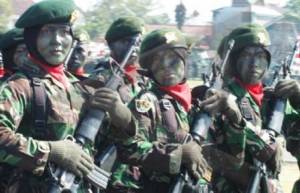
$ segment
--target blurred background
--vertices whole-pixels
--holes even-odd
[[[200,84],[204,73],[209,75],[212,61],[216,58],[216,50],[221,39],[234,28],[243,24],[250,23],[258,23],[264,25],[270,33],[272,46],[270,48],[272,55],[272,62],[266,80],[266,85],[270,82],[275,71],[278,70],[283,61],[290,55],[296,42],[299,38],[300,26],[300,0],[189,0],[81,0],[75,0],[80,14],[75,27],[85,29],[88,33],[91,39],[88,45],[89,55],[89,60],[102,59],[109,56],[109,50],[104,39],[104,35],[109,26],[113,21],[122,16],[136,16],[143,19],[146,23],[146,29],[148,32],[155,29],[164,28],[178,28],[187,35],[189,41],[193,47],[188,62],[189,83],[193,86]],[[0,33],[8,30],[13,27],[16,20],[27,8],[38,0],[0,0]],[[291,192],[292,184],[299,176],[299,172],[295,159],[286,152],[284,152],[284,163],[282,175],[280,176],[285,192]],[[291,68],[291,73],[294,78],[300,79],[300,55],[298,54],[296,59]]]

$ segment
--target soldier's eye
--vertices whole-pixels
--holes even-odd
[[[45,28],[41,30],[41,33],[46,35],[49,34],[50,34],[50,30],[47,28]]]

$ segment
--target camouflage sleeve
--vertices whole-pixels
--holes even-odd
[[[237,127],[236,125],[233,125],[225,121],[224,124],[225,133],[225,137],[224,141],[226,145],[228,148],[229,153],[236,158],[234,164],[236,168],[239,168],[244,162],[245,155],[246,139],[246,125],[244,120],[243,119],[243,124]]]
[[[165,143],[157,140],[154,133],[157,132],[154,130],[159,129],[153,127],[154,123],[149,114],[143,113],[133,112],[134,116],[134,124],[132,124],[132,129],[136,130],[136,135],[124,142],[122,146],[118,148],[118,154],[122,160],[126,163],[133,165],[140,166],[146,171],[153,172],[159,172],[173,174],[179,173],[181,162],[182,149],[180,144],[174,143]]]
[[[8,164],[22,168],[22,169],[31,171],[35,174],[40,175],[42,174],[47,161],[49,149],[48,144],[44,142],[40,142],[28,136],[25,136],[18,132],[18,128],[26,111],[30,108],[31,104],[31,98],[32,94],[29,80],[25,77],[20,75],[14,75],[17,76],[10,81],[2,85],[0,93],[0,145],[1,149],[0,154],[0,161],[8,163]]]
[[[235,126],[228,124],[225,126],[226,130],[226,142],[230,150],[231,154],[238,158],[240,165],[244,163],[245,153],[246,149],[252,156],[260,161],[265,162],[272,158],[276,150],[276,141],[270,134],[267,130],[263,129],[259,129],[255,128],[252,124],[244,119],[241,125]]]

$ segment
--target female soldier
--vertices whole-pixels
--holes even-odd
[[[183,36],[180,31],[174,30],[163,29],[153,31],[146,36],[142,42],[140,56],[140,65],[148,71],[148,75],[154,84],[147,90],[136,97],[131,104],[134,120],[130,130],[135,132],[135,136],[131,138],[120,147],[118,153],[123,160],[132,165],[141,166],[143,189],[141,192],[149,192],[165,193],[171,188],[170,183],[175,174],[179,174],[181,165],[184,165],[195,179],[202,179],[205,185],[201,188],[206,188],[206,182],[203,177],[209,178],[210,174],[209,168],[202,156],[200,145],[191,139],[189,132],[189,118],[188,113],[191,107],[191,93],[186,81],[186,67],[187,45]]]
[[[262,81],[262,79],[269,66],[271,57],[267,48],[270,44],[268,33],[262,26],[250,24],[234,29],[229,35],[224,38],[219,49],[219,53],[221,57],[224,55],[226,46],[230,40],[235,40],[235,44],[229,57],[228,67],[224,76],[226,80],[224,90],[216,90],[210,89],[207,93],[207,99],[202,102],[200,106],[206,111],[217,116],[214,126],[217,129],[213,133],[213,137],[217,143],[216,148],[210,156],[217,159],[211,159],[214,168],[213,183],[215,192],[233,192],[231,193],[243,192],[251,186],[251,172],[250,168],[256,167],[258,162],[265,164],[267,181],[264,185],[267,185],[272,192],[282,192],[278,182],[278,177],[280,170],[280,145],[276,139],[275,132],[267,128],[268,122],[268,116],[270,112],[270,99],[264,95]],[[263,186],[258,191],[262,192]],[[221,111],[221,116],[217,113]]]
[[[93,168],[93,159],[89,154],[93,149],[93,144],[87,144],[82,148],[77,144],[70,140],[65,140],[69,136],[73,136],[78,123],[83,114],[82,105],[88,98],[88,93],[78,84],[78,80],[69,73],[64,71],[64,63],[66,58],[69,53],[73,40],[72,32],[71,28],[76,16],[75,7],[73,1],[49,0],[45,0],[33,5],[23,13],[16,23],[16,27],[24,28],[24,39],[29,52],[31,63],[26,64],[20,73],[16,73],[3,87],[0,93],[0,145],[1,149],[0,156],[0,162],[9,164],[14,168],[11,174],[11,184],[6,192],[31,193],[47,192],[49,182],[53,180],[49,174],[48,165],[49,162],[72,173],[84,179]],[[78,192],[87,192],[89,188],[85,181],[80,181]],[[113,117],[118,121],[118,115]]]

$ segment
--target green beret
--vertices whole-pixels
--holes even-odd
[[[88,42],[90,39],[90,37],[87,31],[83,29],[79,28],[75,28],[73,34],[74,32],[74,39],[78,40],[80,42]]]
[[[0,50],[7,49],[18,44],[23,42],[24,41],[23,34],[23,29],[15,28],[9,31],[4,34],[3,35],[0,40]]]
[[[108,43],[111,43],[120,39],[130,36],[132,36],[138,33],[142,33],[142,35],[145,31],[144,22],[138,18],[134,17],[122,17],[113,22],[106,33],[105,38]]]
[[[139,62],[142,67],[147,69],[151,63],[153,54],[163,49],[174,48],[182,48],[186,50],[187,52],[188,47],[185,36],[178,30],[170,29],[158,29],[160,30],[155,30],[146,35],[141,44]]]
[[[21,28],[27,28],[39,25],[42,25],[52,23],[73,23],[76,19],[78,17],[78,13],[75,9],[76,7],[73,1],[71,0],[44,0],[34,4],[25,11],[16,22],[15,26]]]
[[[221,58],[225,55],[224,50],[227,50],[228,45],[228,41],[232,39],[236,41],[235,42],[232,52],[243,49],[244,47],[254,45],[260,45],[264,47],[270,46],[270,38],[268,33],[264,27],[260,25],[256,24],[248,24],[243,26],[242,26],[235,29],[231,31],[231,33],[223,38],[218,49],[218,53]]]
[[[147,52],[158,49],[161,47],[165,47],[165,46],[174,48],[178,47],[179,48],[183,48],[187,49],[188,45],[187,46],[186,40],[183,34],[179,30],[169,29],[158,29],[160,30],[155,30],[150,33],[146,36],[142,42],[141,47],[140,54],[144,54]]]

